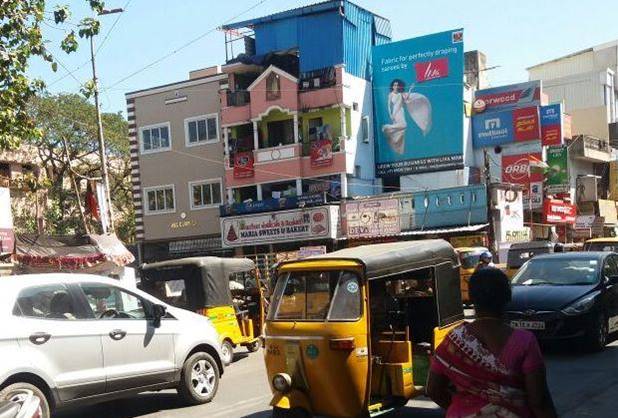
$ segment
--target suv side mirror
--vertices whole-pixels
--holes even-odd
[[[166,315],[167,311],[165,306],[158,304],[153,304],[152,306],[153,322],[154,327],[156,328],[160,327],[161,323],[161,319]]]

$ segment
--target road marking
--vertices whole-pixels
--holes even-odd
[[[256,397],[241,401],[237,402],[233,404],[220,409],[212,414],[210,413],[207,415],[210,417],[229,416],[230,411],[238,409],[241,407],[246,407],[253,406],[258,404],[263,403],[266,408],[271,409],[268,402],[272,397],[269,395],[264,395],[262,396]]]

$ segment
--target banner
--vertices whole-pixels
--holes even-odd
[[[545,106],[541,106],[541,131],[542,143],[544,146],[563,145],[563,118],[562,103],[554,104]]]
[[[530,182],[543,182],[543,176],[542,172],[530,171],[530,159],[542,160],[542,155],[539,153],[532,153],[530,154],[508,155],[502,155],[502,179],[503,183],[518,184],[526,187]]]
[[[222,218],[221,225],[223,247],[235,247],[247,245],[259,245],[290,241],[329,239],[335,239],[337,231],[337,222],[339,218],[338,206],[323,206],[316,208],[311,208]]]
[[[476,113],[512,110],[523,107],[537,106],[541,106],[541,81],[532,81],[521,83],[478,90],[475,94],[474,108]]]
[[[401,231],[399,211],[399,203],[398,199],[387,199],[383,200],[370,200],[350,202],[345,203],[347,237],[350,239],[386,236],[397,235]]]
[[[547,192],[549,194],[567,193],[569,189],[568,156],[568,148],[565,146],[553,146],[547,148],[547,159],[548,169],[546,178]]]
[[[311,147],[310,158],[312,167],[322,167],[332,165],[333,160],[332,143],[331,139],[319,139],[311,142]]]
[[[376,169],[378,177],[458,169],[463,167],[463,53],[463,30],[454,30],[382,45],[373,48],[373,85],[376,122]]]
[[[528,107],[519,109],[477,114],[472,117],[473,144],[474,148],[491,147],[503,144],[515,142],[535,140],[540,139],[538,107]]]
[[[254,157],[252,151],[248,151],[244,152],[236,152],[234,155],[234,164],[233,175],[235,179],[249,178],[254,177]]]
[[[575,205],[560,200],[552,199],[545,199],[543,207],[543,213],[545,222],[550,223],[568,223],[572,224],[575,223],[576,219],[577,210]]]
[[[97,199],[99,207],[99,215],[101,223],[103,234],[107,234],[109,230],[110,224],[108,205],[104,184],[97,182],[96,185],[96,191]]]
[[[1,186],[0,191],[0,254],[13,253],[15,244],[14,229],[11,206],[10,189]]]

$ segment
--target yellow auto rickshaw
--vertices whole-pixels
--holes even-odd
[[[234,346],[245,346],[249,352],[256,352],[260,346],[260,337],[263,326],[264,310],[262,287],[259,277],[259,271],[252,260],[244,258],[192,257],[142,265],[140,288],[167,303],[173,306],[193,311],[208,317],[219,334],[221,342],[222,360],[226,365],[232,362]]]
[[[368,417],[388,412],[406,404],[408,400],[423,393],[429,367],[429,357],[450,330],[463,321],[459,273],[459,258],[449,243],[443,240],[424,240],[360,246],[302,260],[283,262],[277,269],[278,278],[266,323],[264,336],[266,369],[273,394],[273,418],[310,417],[314,415],[337,417]]]
[[[469,294],[469,280],[471,276],[475,271],[479,263],[480,255],[485,252],[490,252],[486,247],[459,247],[455,249],[459,257],[461,266],[460,269],[460,277],[461,285],[462,301],[465,305],[470,303]]]
[[[585,242],[583,250],[586,251],[605,251],[618,252],[618,237],[606,237],[602,238],[589,239]]]

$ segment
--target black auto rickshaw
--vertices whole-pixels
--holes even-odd
[[[198,313],[208,317],[220,336],[222,351],[222,360],[228,365],[233,359],[233,348],[239,345],[245,347],[251,352],[258,351],[260,343],[259,339],[263,327],[264,311],[262,284],[259,278],[259,271],[252,260],[245,258],[192,257],[142,265],[140,288],[171,305]]]

